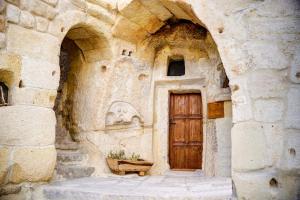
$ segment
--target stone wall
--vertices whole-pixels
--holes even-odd
[[[87,90],[80,90],[90,98],[81,98],[76,108],[79,114],[78,123],[83,135],[82,141],[90,153],[90,164],[101,165],[99,146],[95,141],[100,134],[106,134],[106,114],[113,102],[122,101],[133,106],[140,116],[133,127],[137,136],[151,134],[152,104],[145,104],[147,98],[154,98],[148,91],[155,89],[150,83],[151,68],[154,64],[156,51],[147,51],[146,39],[162,28],[170,18],[184,19],[205,27],[212,36],[206,40],[214,40],[221,59],[229,79],[232,93],[232,120],[234,124],[231,134],[232,138],[232,175],[239,199],[297,199],[299,188],[300,145],[299,134],[300,107],[299,102],[299,56],[300,6],[298,0],[232,1],[191,0],[187,1],[152,0],[111,1],[101,0],[97,1],[57,0],[8,0],[0,3],[0,81],[5,82],[9,89],[9,106],[0,108],[0,184],[47,181],[51,178],[56,158],[54,143],[55,129],[55,115],[52,109],[59,83],[59,55],[61,42],[68,32],[74,28],[82,27],[92,29],[94,34],[105,40],[96,44],[103,44],[102,48],[88,46],[87,40],[81,45],[88,62],[84,67],[89,70],[84,72],[89,79],[82,85],[93,85]],[[216,129],[224,122],[216,120]],[[119,94],[119,87],[123,87],[126,92]],[[142,121],[145,131],[139,132]],[[213,99],[221,98],[216,94],[212,94]],[[211,60],[218,61],[217,57],[211,56]],[[127,130],[133,128],[126,123]],[[133,73],[132,77],[125,76]]]

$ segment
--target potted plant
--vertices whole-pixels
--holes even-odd
[[[151,162],[146,161],[140,158],[140,155],[138,154],[133,153],[130,157],[126,157],[124,150],[121,150],[117,152],[110,151],[106,159],[109,167],[113,173],[115,173],[121,175],[125,175],[126,172],[138,172],[139,176],[144,176],[147,171],[149,171],[153,163]]]

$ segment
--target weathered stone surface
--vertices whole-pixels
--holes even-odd
[[[9,4],[8,4],[6,8],[6,16],[8,21],[13,23],[17,23],[15,24],[19,23],[20,12],[21,12],[19,8],[13,5]]]
[[[230,84],[235,88],[232,92],[232,97],[231,95],[232,101],[233,122],[245,121],[249,120],[253,118],[253,110],[251,104],[251,100],[247,93],[249,91],[247,82],[246,78],[239,77],[241,78],[236,78],[231,80]]]
[[[4,32],[6,28],[6,20],[4,16],[5,15],[0,15],[0,32]]]
[[[254,170],[261,169],[265,167],[269,164],[267,148],[266,139],[263,130],[263,128],[260,123],[252,122],[245,122],[239,123],[234,125],[232,129],[232,166],[233,170],[240,171]]]
[[[36,29],[41,32],[46,32],[48,28],[49,24],[49,22],[46,18],[40,17],[37,16],[36,19]]]
[[[257,69],[275,69],[279,70],[288,68],[289,66],[289,61],[288,56],[283,53],[285,52],[281,50],[279,44],[275,42],[270,41],[266,41],[262,40],[264,41],[258,41],[252,42],[252,41],[247,44],[247,48],[249,55],[253,58],[252,62],[254,68]]]
[[[280,165],[279,168],[285,172],[283,173],[287,173],[291,175],[299,175],[300,173],[300,146],[299,142],[300,138],[300,131],[290,130],[285,134],[284,143],[283,149],[280,161]]]
[[[300,46],[297,46],[293,56],[294,56],[292,62],[290,69],[290,73],[289,76],[291,81],[295,83],[300,83],[300,63],[299,65],[300,61]]]
[[[294,86],[296,87],[291,87],[288,92],[287,99],[288,106],[287,104],[287,110],[285,118],[285,126],[289,128],[293,128],[300,129],[300,100],[299,102],[300,96],[300,87]]]
[[[131,21],[137,24],[150,33],[154,33],[162,27],[165,24],[161,21],[154,15],[142,5],[139,1],[135,0],[134,1],[130,1],[128,4],[123,2],[118,2],[118,9],[120,13]],[[136,15],[135,13],[141,13],[140,15]]]
[[[55,91],[57,90],[47,90],[36,88],[32,88],[24,87],[26,88],[13,87],[10,91],[10,96],[11,96],[10,100],[10,104],[13,105],[32,105],[50,108],[53,108],[57,92]]]
[[[0,146],[0,185],[4,184],[7,180],[7,177],[9,169],[9,161],[10,157],[9,154],[10,152],[8,147],[6,147]]]
[[[26,11],[22,11],[20,17],[20,25],[26,28],[33,28],[35,24],[35,20],[33,16],[28,12]]]
[[[133,199],[156,200],[171,200],[173,199],[182,200],[186,199],[193,200],[201,199],[206,200],[228,200],[232,199],[232,181],[228,178],[207,178],[201,177],[201,174],[196,172],[183,172],[171,173],[171,172],[165,176],[159,176],[139,177],[132,175],[124,177],[120,176],[114,177],[101,177],[90,179],[75,179],[67,182],[55,183],[53,185],[43,186],[40,187],[41,190],[36,190],[33,195],[33,200],[48,199],[46,200],[69,199],[75,199],[84,194],[83,198],[87,200],[98,199]]]
[[[54,146],[49,146],[47,147],[19,147],[14,150],[12,161],[12,167],[10,176],[9,181],[13,183],[19,183],[25,181],[35,182],[40,181],[48,181],[51,177],[53,173],[55,165],[56,159],[56,151]]]
[[[263,98],[282,97],[286,94],[282,92],[286,87],[285,79],[281,73],[277,73],[272,71],[255,71],[257,72],[252,72],[250,77],[248,81],[248,84],[251,97],[255,99],[259,98]]]
[[[32,59],[36,58],[53,63],[58,64],[58,58],[60,46],[58,39],[50,35],[37,32],[31,29],[22,28],[22,27],[14,25],[10,25],[7,31],[7,51],[15,53],[21,55],[28,56]],[[20,32],[22,33],[22,37],[20,37]],[[51,78],[51,72],[49,76]],[[43,45],[41,48],[41,43]]]
[[[41,0],[48,4],[54,7],[57,5],[58,0]]]
[[[38,0],[21,0],[21,8],[29,11],[36,15],[46,17],[44,18],[53,19],[57,14],[57,10],[53,8],[53,7],[42,1]]]
[[[273,172],[267,172],[261,171],[263,172],[242,173],[234,173],[233,178],[235,186],[237,189],[237,195],[238,199],[252,199],[250,200],[272,199],[273,195],[276,196],[276,193],[280,192],[276,188],[275,191],[275,195],[271,189],[269,182],[274,176],[277,180],[277,175]]]
[[[22,65],[21,80],[22,80],[25,87],[31,87],[43,89],[56,90],[58,87],[60,75],[60,71],[59,66],[41,59],[31,59],[33,58],[23,56],[22,59]]]
[[[283,115],[284,109],[284,105],[282,101],[280,100],[256,100],[254,105],[255,113],[254,113],[256,121],[269,122],[275,122],[281,120]]]
[[[7,107],[2,107],[0,110],[0,144],[13,145],[50,145],[54,143],[55,131],[55,125],[56,121],[54,113],[51,109],[33,106],[9,106]]]
[[[6,38],[5,33],[1,33],[0,31],[0,48],[4,48],[6,44]]]
[[[172,17],[174,15],[166,8],[165,8],[159,0],[150,1],[148,0],[141,0],[140,2],[152,13],[156,15],[161,21],[164,21]]]
[[[7,2],[15,5],[18,6],[20,5],[20,0],[6,0]]]

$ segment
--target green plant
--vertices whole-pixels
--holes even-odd
[[[133,154],[129,157],[126,157],[125,152],[124,150],[119,150],[121,151],[110,151],[107,157],[108,158],[114,159],[125,160],[129,160],[136,161],[140,159],[140,155],[139,154],[131,153]]]
[[[113,159],[114,159],[126,160],[125,151],[124,150],[120,150],[120,151],[113,152],[115,151],[110,151],[110,152],[107,157]]]
[[[132,153],[131,157],[129,159],[133,161],[136,161],[140,159],[140,155],[138,154]]]

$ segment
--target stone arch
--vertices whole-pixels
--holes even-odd
[[[90,103],[86,103],[91,99],[95,100],[95,91],[91,91],[92,89],[94,75],[100,72],[103,73],[102,67],[108,63],[112,56],[110,45],[108,39],[100,32],[95,28],[86,23],[81,22],[74,25],[68,25],[66,33],[64,27],[61,30],[61,34],[64,38],[61,43],[60,62],[60,82],[55,103],[54,109],[56,113],[57,122],[56,129],[56,145],[58,156],[56,170],[57,178],[63,177],[66,178],[74,178],[84,176],[89,176],[94,172],[94,168],[84,165],[77,166],[80,172],[73,171],[71,164],[69,167],[64,164],[65,157],[71,156],[73,150],[77,150],[79,154],[84,154],[83,158],[87,156],[80,147],[81,138],[84,137],[84,132],[91,129],[92,118],[97,112]]]

